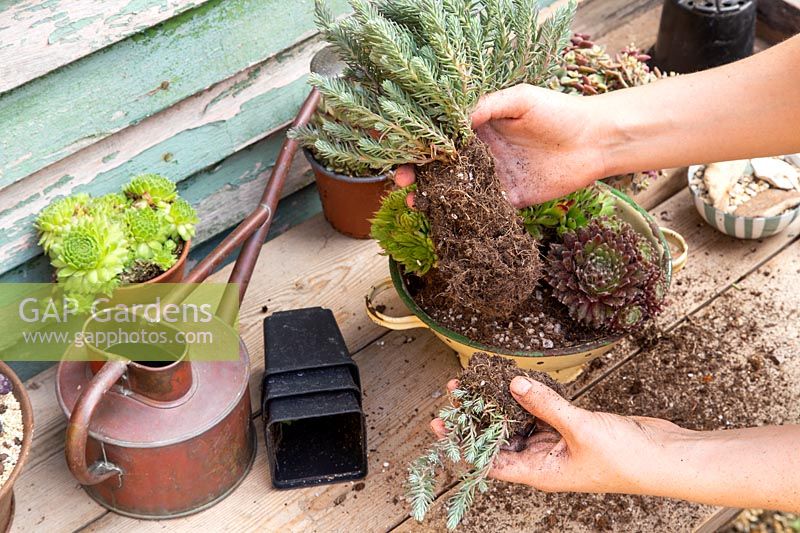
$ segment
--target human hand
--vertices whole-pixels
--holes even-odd
[[[654,482],[649,477],[657,450],[674,437],[690,433],[665,420],[641,417],[625,417],[607,413],[588,411],[575,406],[544,384],[518,376],[511,382],[510,389],[517,402],[537,418],[537,429],[526,441],[523,451],[501,451],[495,460],[490,476],[496,479],[530,485],[542,491],[606,492],[643,493]],[[445,437],[444,423],[437,417],[430,425],[439,438]],[[458,386],[454,379],[447,386],[451,391]]]
[[[593,112],[591,98],[564,94],[551,90],[524,84],[483,96],[472,115],[473,127],[481,139],[489,146],[496,163],[496,172],[507,193],[510,204],[520,208],[557,198],[585,186],[605,176],[603,157],[592,120],[597,114]]]
[[[506,191],[510,204],[520,208],[560,197],[605,176],[603,157],[599,145],[593,138],[593,128],[589,127],[593,114],[587,98],[568,95],[529,85],[519,85],[483,97],[472,115],[473,125],[479,137],[487,143],[495,159],[497,174]],[[414,166],[406,165],[397,169],[394,182],[402,188],[415,183]],[[413,207],[414,192],[407,197],[408,206]]]

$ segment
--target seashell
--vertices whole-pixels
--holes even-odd
[[[782,215],[786,210],[800,205],[800,192],[775,189],[768,189],[760,193],[750,200],[740,205],[734,213],[734,215],[752,217],[768,217]]]
[[[714,207],[724,210],[728,207],[730,191],[733,186],[743,175],[747,167],[748,161],[746,160],[733,161],[713,163],[706,166],[703,178],[708,190],[709,197]]]
[[[796,190],[800,191],[800,174],[796,168],[783,160],[776,158],[757,158],[751,160],[751,164],[757,177],[769,183],[775,187],[786,190]]]
[[[800,168],[800,153],[796,154],[793,154],[785,156],[784,158],[788,163],[792,164],[796,167]]]

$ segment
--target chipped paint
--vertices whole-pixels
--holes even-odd
[[[282,51],[313,33],[312,1],[256,0],[213,0],[94,54],[0,96],[0,121],[4,126],[4,137],[0,142],[0,189],[80,149],[82,139],[98,140],[144,119],[268,56]],[[9,169],[9,162],[19,158],[23,150],[33,155],[22,164]],[[169,79],[169,88],[140,99],[154,88],[154,79],[157,85]],[[343,0],[335,0],[332,5],[342,12],[347,2]]]
[[[101,17],[101,15],[92,16],[83,18],[71,22],[60,20],[56,22],[56,30],[51,33],[48,39],[48,44],[54,44],[61,40],[73,37],[76,33]]]

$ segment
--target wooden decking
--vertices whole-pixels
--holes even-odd
[[[420,526],[409,519],[402,494],[406,464],[432,442],[427,423],[446,400],[442,395],[446,381],[459,371],[457,360],[451,351],[426,331],[386,332],[370,322],[363,311],[363,297],[373,283],[388,276],[386,261],[373,242],[351,240],[335,233],[319,215],[265,245],[242,310],[241,333],[249,349],[253,371],[251,387],[255,418],[259,418],[259,381],[263,372],[262,305],[270,312],[318,305],[332,309],[361,373],[364,386],[364,406],[368,416],[369,475],[365,481],[279,492],[271,488],[262,439],[254,468],[241,486],[221,504],[194,516],[167,522],[138,521],[112,514],[91,500],[68,472],[63,453],[65,419],[55,399],[54,368],[26,382],[35,410],[35,435],[29,462],[15,486],[16,514],[13,531],[143,531],[168,530],[195,531],[362,531],[442,529],[440,518]],[[663,224],[683,233],[691,249],[688,267],[675,277],[671,306],[662,319],[662,327],[673,330],[693,319],[712,313],[730,298],[756,309],[788,304],[792,310],[784,320],[797,322],[797,305],[789,291],[800,281],[800,243],[796,242],[800,221],[780,235],[762,242],[733,240],[708,227],[696,213],[680,176],[659,182],[637,199]],[[578,16],[578,31],[589,31],[613,50],[635,39],[640,45],[649,46],[657,29],[659,1],[637,2],[634,10],[625,10],[631,3],[618,0],[588,3]],[[595,391],[610,387],[653,362],[654,354],[626,342],[569,386],[570,393],[584,408],[605,409]],[[712,531],[731,511],[679,503],[654,505],[643,523],[638,515],[623,529],[636,530],[638,524],[673,524],[668,530],[699,528]],[[494,510],[486,519],[485,530],[540,530],[539,521],[549,508],[540,495],[532,492],[529,507]],[[753,328],[733,343],[744,354],[751,353],[776,334],[775,329]],[[785,353],[800,353],[798,328],[780,329]],[[794,399],[800,395],[800,371],[792,364],[780,366],[787,383],[795,383]],[[556,530],[588,530],[578,516],[563,516]],[[441,487],[441,502],[458,482],[456,478]],[[787,406],[787,422],[800,422],[798,412]],[[679,388],[677,383],[647,383],[647,387]],[[764,413],[753,409],[751,423],[761,423]],[[399,303],[387,300],[388,310],[401,311]],[[224,281],[228,268],[214,277]],[[260,439],[264,427],[256,420]]]
[[[268,305],[268,312],[319,305],[332,309],[363,376],[365,409],[368,414],[369,475],[363,485],[350,483],[289,491],[272,490],[262,448],[246,481],[228,498],[211,509],[191,517],[167,522],[141,522],[109,513],[87,496],[68,472],[63,455],[64,418],[54,398],[54,370],[47,371],[27,383],[35,409],[36,428],[30,461],[15,487],[17,502],[16,531],[127,530],[235,530],[372,531],[419,528],[407,516],[402,487],[406,464],[431,441],[427,423],[446,399],[441,395],[445,382],[459,370],[453,353],[426,331],[387,332],[370,323],[363,310],[363,297],[370,285],[388,275],[386,262],[373,242],[351,240],[336,233],[318,216],[265,245],[242,310],[241,331],[251,355],[253,406],[259,406],[257,391],[263,368],[262,305]],[[661,324],[671,330],[700,313],[709,313],[727,292],[751,304],[758,288],[758,306],[774,306],[789,297],[784,289],[799,282],[800,243],[795,242],[800,225],[764,242],[735,241],[708,227],[696,214],[686,189],[670,194],[680,183],[680,176],[657,185],[639,199],[655,216],[685,236],[691,248],[689,266],[675,278],[671,306]],[[593,399],[592,391],[624,375],[631,375],[653,355],[626,344],[607,356],[602,366],[589,371],[570,387],[570,392],[584,407],[602,409]],[[666,523],[680,523],[687,516],[697,516],[695,527],[711,519],[722,510],[680,504],[659,507]],[[772,330],[755,330],[740,344],[743,352],[752,351]],[[530,508],[497,513],[528,513],[532,522],[545,511],[533,498]],[[789,328],[785,342],[800,349],[797,331]],[[498,517],[499,523],[515,523],[519,516]],[[648,383],[649,387],[675,387],[675,383]],[[389,301],[389,311],[399,311],[398,303]],[[441,489],[443,495],[456,483],[455,479]],[[582,526],[576,519],[568,524],[580,530]],[[422,527],[441,527],[439,521]],[[762,413],[753,412],[754,424]],[[226,270],[214,277],[223,280]],[[798,366],[786,365],[787,371]]]

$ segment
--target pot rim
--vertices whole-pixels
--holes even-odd
[[[536,351],[516,351],[495,347],[488,346],[470,339],[461,334],[448,329],[439,324],[420,308],[409,292],[399,264],[389,257],[389,267],[391,278],[396,290],[404,304],[408,306],[409,310],[430,328],[434,332],[477,350],[507,356],[535,358],[540,357],[554,357],[572,355],[597,349],[619,341],[627,335],[623,333],[606,336],[598,339],[567,347]],[[672,284],[672,264],[669,244],[650,214],[624,193],[610,186],[598,182],[597,186],[617,197],[617,201],[623,201],[635,210],[654,229],[654,235],[660,242],[663,252],[663,265],[668,288]]]
[[[17,462],[10,476],[0,489],[0,500],[6,498],[13,489],[13,485],[20,474],[28,457],[32,441],[34,427],[33,414],[33,410],[28,393],[24,385],[17,375],[9,365],[0,359],[0,373],[3,373],[12,382],[13,388],[13,393],[20,405],[23,423],[23,440]],[[11,520],[13,520],[13,510],[12,512]]]
[[[314,171],[339,181],[356,184],[361,183],[375,183],[385,181],[388,179],[389,174],[387,173],[372,176],[358,177],[349,176],[344,174],[337,173],[328,169],[317,160],[311,151],[306,148],[303,148],[303,153]]]

